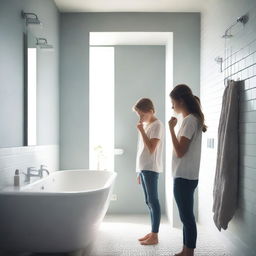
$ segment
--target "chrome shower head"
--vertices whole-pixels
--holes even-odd
[[[37,41],[36,45],[41,49],[44,50],[52,50],[54,49],[53,45],[48,44],[47,39],[43,38],[38,38],[36,39]]]
[[[247,14],[244,15],[237,18],[237,23],[242,23],[244,25],[248,22],[249,18],[249,15]]]
[[[245,14],[245,15],[238,17],[234,23],[226,29],[224,35],[223,34],[222,38],[227,39],[231,38],[234,36],[231,34],[231,30],[236,24],[240,23],[244,25],[248,22],[249,18],[248,14]]]
[[[234,37],[233,36],[233,35],[229,33],[227,32],[229,31],[225,32],[225,34],[221,37],[227,39]]]
[[[47,50],[52,50],[55,48],[51,45],[47,44],[43,45],[45,44],[41,45],[40,46],[39,45],[40,49]]]
[[[21,13],[23,20],[24,18],[26,22],[26,26],[37,25],[42,25],[42,24],[38,17],[35,13],[25,13],[23,10]]]

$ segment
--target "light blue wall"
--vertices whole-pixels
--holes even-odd
[[[73,13],[61,13],[60,46],[60,96],[61,100],[60,105],[60,163],[62,169],[77,168],[88,168],[89,166],[89,97],[89,32],[102,31],[151,31],[174,32],[174,84],[181,83],[185,83],[189,84],[197,95],[199,94],[199,77],[200,47],[200,13]]]
[[[37,103],[38,144],[58,144],[59,140],[59,71],[58,67],[59,63],[59,13],[53,0],[1,0],[0,3],[0,105],[0,118],[1,122],[0,135],[0,147],[23,146],[23,85],[23,39],[24,23],[21,17],[21,10],[28,12],[33,12],[37,14],[42,22],[43,26],[38,35],[42,37],[46,37],[50,43],[54,45],[54,52],[38,52],[38,62]]]
[[[119,155],[115,157],[115,169],[118,174],[114,191],[117,196],[118,200],[111,203],[108,213],[149,213],[144,201],[144,195],[141,186],[138,185],[136,177],[135,169],[137,142],[137,138],[138,134],[136,126],[138,119],[136,113],[132,111],[132,107],[139,98],[143,97],[147,97],[151,98],[155,105],[156,111],[156,115],[164,124],[165,110],[164,100],[165,98],[165,46],[116,46],[115,49],[115,148],[124,148],[124,155]],[[159,195],[162,213],[165,211],[164,174],[160,174],[159,183]]]
[[[221,37],[224,33],[225,29],[231,25],[238,17],[248,12],[250,17],[249,22],[245,26],[237,25],[232,31],[234,37],[227,41],[227,49],[233,48],[233,53],[241,48],[245,49],[232,58],[232,64],[239,59],[256,50],[256,41],[248,49],[247,45],[254,40],[256,40],[256,4],[255,0],[228,0],[224,1],[218,0],[209,2],[202,14],[201,51],[201,92],[202,102],[206,116],[206,121],[209,129],[204,136],[202,148],[202,158],[201,173],[199,185],[199,220],[203,225],[208,226],[211,230],[212,235],[222,236],[224,242],[231,248],[233,256],[244,255],[248,256],[252,255],[256,255],[255,243],[256,239],[256,188],[255,186],[256,178],[256,96],[255,92],[256,82],[255,78],[246,81],[246,92],[242,90],[240,100],[240,164],[239,207],[234,218],[230,223],[227,231],[223,231],[219,233],[213,223],[212,216],[212,190],[215,172],[217,149],[217,141],[218,123],[221,107],[224,84],[223,82],[224,74],[219,72],[219,66],[214,62],[214,58],[218,56],[224,57],[224,41]],[[232,78],[235,79],[242,79],[252,75],[256,75],[256,68],[246,69],[246,66],[256,62],[256,55],[255,53],[232,67],[237,71],[245,68],[245,71]],[[215,138],[215,149],[207,148],[207,138]]]

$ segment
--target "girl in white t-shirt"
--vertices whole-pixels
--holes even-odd
[[[147,98],[141,98],[135,105],[133,109],[139,117],[139,121],[137,125],[138,133],[137,157],[136,160],[136,168],[138,183],[142,185],[145,197],[145,201],[149,209],[151,220],[151,232],[138,240],[143,245],[152,245],[158,243],[158,236],[161,214],[160,205],[158,197],[158,181],[159,173],[163,171],[163,158],[164,128],[162,123],[155,115],[155,110],[152,101]]]
[[[199,169],[201,153],[201,145],[202,131],[206,132],[206,126],[204,122],[204,116],[201,110],[200,99],[196,96],[194,96],[190,88],[187,85],[181,84],[175,87],[170,94],[171,99],[174,111],[183,115],[183,121],[177,135],[175,133],[174,128],[177,123],[177,119],[173,116],[169,122],[169,126],[173,145],[172,169],[174,180],[174,196],[178,207],[180,218],[183,224],[183,250],[175,256],[193,256],[196,247],[197,231],[195,219],[193,211],[194,192],[198,184]]]

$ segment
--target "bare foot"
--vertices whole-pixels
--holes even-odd
[[[150,232],[149,234],[148,234],[143,237],[138,239],[139,241],[143,241],[149,238],[151,234]]]
[[[185,248],[185,252],[184,256],[194,256],[194,249],[189,248]]]
[[[174,254],[174,256],[185,256],[184,251],[179,252],[181,253]]]
[[[182,251],[179,253],[173,255],[175,256],[185,256],[185,247],[183,247]]]
[[[152,232],[151,235],[147,239],[140,242],[142,246],[143,245],[153,245],[158,244],[158,236],[156,235],[152,235]]]

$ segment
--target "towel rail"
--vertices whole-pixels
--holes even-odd
[[[228,81],[230,77],[231,78],[236,75],[246,70],[251,67],[256,66],[256,63],[254,63],[236,72],[231,74],[232,75],[229,75],[224,78],[225,83],[226,85],[227,79]],[[256,74],[255,74],[253,75],[252,75],[242,79],[243,81],[244,79],[244,81],[252,78],[256,76]],[[241,80],[239,79],[241,78],[237,79],[237,80]]]

